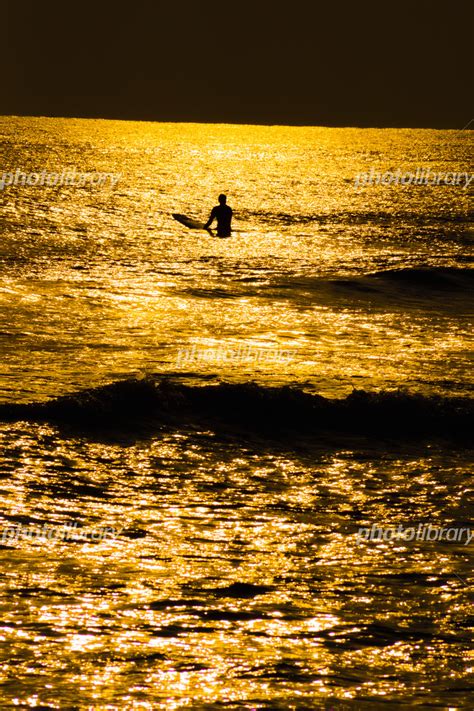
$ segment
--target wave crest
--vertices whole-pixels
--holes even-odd
[[[184,428],[188,426],[205,426],[220,430],[243,430],[274,437],[326,432],[383,436],[387,438],[405,436],[421,437],[434,436],[453,438],[467,438],[471,436],[474,411],[474,400],[466,397],[426,396],[401,390],[374,392],[355,390],[344,399],[329,399],[292,386],[266,387],[255,383],[206,385],[188,385],[167,379],[156,381],[151,379],[137,380],[130,379],[64,396],[42,403],[0,405],[0,420],[7,421],[27,420],[42,421],[102,430],[118,426],[126,428],[141,426]]]

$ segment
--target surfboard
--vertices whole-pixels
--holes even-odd
[[[190,229],[201,230],[205,229],[205,223],[199,221],[182,214],[172,213],[172,217],[180,223]]]

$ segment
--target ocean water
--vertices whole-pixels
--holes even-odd
[[[0,189],[0,559],[0,707],[68,709],[293,709],[472,708],[472,542],[467,541],[472,519],[473,312],[472,185],[444,178],[439,184],[376,184],[377,174],[472,175],[471,131],[385,130],[173,124],[7,117],[0,119],[0,183],[18,171],[17,183]],[[234,209],[234,234],[228,239],[184,228],[170,217],[174,211],[205,220],[221,191]],[[22,185],[21,174],[107,174],[117,177],[100,185]],[[463,531],[456,539],[365,535],[372,527]]]

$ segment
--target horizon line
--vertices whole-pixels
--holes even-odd
[[[5,113],[0,115],[1,118],[28,118],[95,121],[117,121],[135,123],[150,123],[173,124],[238,126],[296,128],[323,128],[346,129],[371,130],[375,129],[382,130],[419,130],[442,131],[470,131],[474,129],[470,127],[474,120],[473,118],[463,127],[458,128],[448,127],[443,128],[428,126],[358,125],[312,124],[306,123],[274,123],[263,121],[252,123],[245,121],[214,121],[178,119],[178,120],[109,117],[84,115],[75,116],[69,115],[54,115]]]

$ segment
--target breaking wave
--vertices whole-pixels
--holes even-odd
[[[191,427],[208,427],[220,432],[249,432],[273,438],[330,433],[363,434],[386,438],[410,437],[421,438],[428,436],[467,439],[471,436],[474,411],[474,400],[467,397],[426,396],[401,390],[395,391],[369,392],[356,389],[344,399],[329,399],[293,386],[267,387],[252,383],[239,384],[191,385],[165,378],[160,380],[124,380],[39,403],[0,405],[0,421],[28,420],[78,426],[96,431],[106,431],[111,428],[129,429],[144,426],[158,430],[162,427],[182,428]]]

